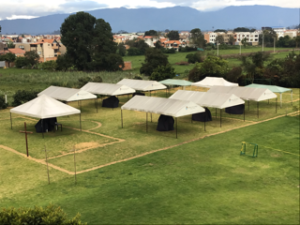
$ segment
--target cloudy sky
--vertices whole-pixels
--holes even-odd
[[[49,1],[37,0],[8,0],[6,1],[1,1],[0,14],[0,20],[11,19],[32,18],[59,13],[68,13],[80,11],[85,11],[106,8],[114,8],[123,7],[130,8],[153,7],[160,8],[178,6],[188,6],[203,11],[208,11],[217,10],[229,6],[261,5],[265,5],[289,8],[300,8],[300,0],[125,0],[83,0],[53,0]]]

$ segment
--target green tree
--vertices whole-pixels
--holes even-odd
[[[118,46],[118,54],[121,56],[125,56],[126,54],[126,48],[124,44],[123,43],[119,43]]]
[[[158,66],[165,66],[169,63],[168,60],[168,56],[163,53],[160,49],[150,48],[148,49],[147,50],[145,56],[145,63],[142,63],[142,67],[140,69],[140,73],[145,75],[150,76],[157,67],[158,69]]]
[[[63,225],[61,224],[68,225],[75,225],[84,224],[80,220],[80,216],[78,213],[74,218],[70,219],[68,218],[66,213],[59,207],[56,207],[52,205],[48,205],[47,207],[21,208],[17,209],[13,207],[7,208],[8,209],[3,208],[0,212],[0,224],[48,224],[48,225],[52,224]]]
[[[262,39],[264,39],[264,46],[269,47],[273,47],[274,43],[274,39],[278,37],[277,36],[276,32],[272,29],[266,29],[262,31],[264,32],[263,33],[259,35],[259,44],[262,45]]]
[[[223,29],[218,29],[214,31],[215,33],[220,32],[228,33],[227,32],[227,30]]]
[[[224,39],[223,35],[218,35],[215,40],[216,44],[217,43],[223,44],[224,43]]]
[[[10,49],[15,48],[15,44],[14,46],[13,42],[10,41],[7,45],[7,48]]]
[[[93,42],[94,37],[93,37],[96,20],[97,19],[88,13],[82,12],[78,12],[78,13],[71,15],[67,18],[65,20],[62,24],[60,29],[61,35],[61,42],[65,45],[67,49],[66,56],[71,62],[75,66],[80,70],[89,70],[89,64],[93,61],[91,56],[94,49]]]
[[[15,54],[9,52],[9,53],[4,54],[6,55],[2,55],[1,60],[7,61],[8,62],[8,66],[10,67],[10,63],[15,61],[16,59],[16,58]]]
[[[197,52],[193,54],[194,53],[188,54],[186,55],[186,59],[187,58],[189,63],[194,63],[192,64],[199,62],[199,63],[203,61],[203,57],[201,52],[199,51]]]
[[[159,66],[155,69],[154,70],[150,77],[151,80],[162,81],[160,80],[170,79],[174,77],[175,77],[175,72],[173,67],[169,64],[165,65],[167,66]]]
[[[25,57],[17,57],[15,61],[15,64],[16,68],[22,68],[30,66],[30,65],[27,58]]]
[[[245,38],[241,40],[242,45],[245,47],[247,46],[247,42],[248,43],[246,38]]]
[[[174,30],[170,31],[167,35],[167,36],[169,39],[170,40],[179,40],[179,35],[178,31],[175,31]]]
[[[192,43],[196,45],[197,47],[201,48],[205,47],[206,41],[203,34],[199,28],[194,28],[196,29],[192,29],[190,33],[191,33],[191,37]]]
[[[298,48],[300,45],[300,36],[297,36],[295,39],[296,44],[296,48]]]
[[[232,36],[234,35],[230,35],[229,38],[228,42],[230,45],[234,45],[235,41],[234,37]]]
[[[235,32],[250,32],[250,29],[248,28],[242,27],[238,27],[233,30]]]
[[[162,46],[160,41],[158,41],[154,44],[156,49],[163,49],[163,46]]]
[[[133,55],[144,55],[146,51],[149,47],[147,43],[143,40],[139,40],[141,39],[137,40],[129,40],[124,43],[130,46],[130,49],[128,51],[128,55],[132,56]]]
[[[26,52],[24,55],[26,59],[27,57],[27,60],[29,64],[32,68],[37,64],[38,64],[40,56],[39,58],[39,55],[34,51],[28,51],[30,52]]]
[[[150,30],[145,32],[145,36],[158,36],[158,35],[157,31],[153,30]]]
[[[221,77],[225,76],[228,72],[228,62],[225,60],[219,57],[211,55],[208,55],[202,63],[196,63],[194,67],[189,73],[189,80],[195,82],[205,78],[206,76],[217,77]]]

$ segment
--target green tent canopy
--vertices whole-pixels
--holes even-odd
[[[291,89],[278,86],[274,85],[269,85],[257,84],[253,83],[251,84],[246,86],[246,87],[259,88],[264,88],[268,89],[273,92],[275,93],[279,93],[280,94],[280,98],[281,106],[282,108],[282,93],[287,92],[291,92],[291,101],[293,101],[293,90]]]
[[[159,81],[159,82],[165,85],[172,86],[189,86],[193,83],[185,80],[171,79],[165,79],[167,80]]]

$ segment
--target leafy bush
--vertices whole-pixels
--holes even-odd
[[[174,68],[169,64],[165,65],[167,66],[159,66],[155,69],[154,70],[150,77],[151,80],[161,81],[162,80],[173,78],[175,75]]]
[[[136,75],[132,78],[138,80],[143,80],[142,76],[140,75]]]
[[[199,62],[199,63],[203,61],[203,58],[201,52],[197,52],[193,54],[190,54],[186,55],[186,59],[187,58],[189,63],[193,63],[193,64],[197,62]]]
[[[139,49],[135,47],[132,47],[127,50],[129,51],[127,51],[129,56],[142,55],[142,53]]]
[[[181,47],[180,45],[179,50],[181,52],[186,52],[197,51],[197,47],[191,47],[185,46],[187,47]]]
[[[78,79],[78,83],[77,87],[80,88],[82,87],[89,82],[96,82],[100,83],[102,82],[102,78],[99,76],[92,77],[90,76],[85,76],[87,77],[82,77]]]
[[[42,63],[39,65],[41,69],[45,70],[54,71],[56,70],[57,65],[56,61],[52,60],[50,61],[49,61]]]
[[[12,105],[15,106],[17,106],[27,102],[37,97],[37,94],[41,91],[30,90],[26,91],[28,90],[18,90],[13,96],[14,101],[13,101]]]
[[[143,63],[141,68],[140,69],[140,73],[149,76],[153,73],[154,69],[155,69],[159,66],[166,66],[168,63],[168,56],[163,53],[160,49],[150,48],[146,51],[145,59],[145,63]]]
[[[240,67],[233,67],[226,75],[225,77],[227,78],[225,79],[231,82],[237,82],[242,75],[242,68]]]
[[[18,68],[25,68],[29,66],[30,66],[30,64],[27,58],[23,57],[17,57],[17,59],[15,61],[15,66]]]
[[[163,52],[167,54],[172,54],[176,53],[176,49],[172,48],[170,49],[166,49],[164,48]]]
[[[3,109],[7,108],[8,104],[6,102],[5,104],[5,99],[4,95],[0,95],[0,109]]]
[[[82,224],[80,220],[80,216],[78,213],[73,219],[68,219],[66,214],[60,207],[56,207],[52,205],[46,207],[22,208],[17,209],[13,207],[7,209],[3,208],[0,212],[0,224],[43,224],[48,225],[52,224],[63,225],[61,224],[68,225],[77,225]]]
[[[219,57],[208,55],[205,60],[201,63],[196,63],[194,68],[190,71],[189,76],[189,80],[195,82],[205,78],[206,76],[217,77],[222,77],[227,74],[228,70],[228,65],[227,61]]]

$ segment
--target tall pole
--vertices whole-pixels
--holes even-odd
[[[121,125],[123,129],[123,117],[122,108],[121,110]]]
[[[257,118],[259,118],[259,102],[257,102]]]
[[[81,118],[81,113],[79,114],[80,124],[80,131],[82,131]]]
[[[276,99],[276,114],[277,112],[277,108],[278,96]]]

